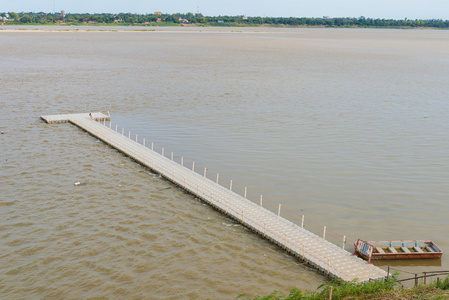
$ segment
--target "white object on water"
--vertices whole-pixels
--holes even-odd
[[[80,182],[75,182],[74,185],[77,186],[81,184]]]

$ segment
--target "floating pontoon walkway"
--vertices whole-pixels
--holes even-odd
[[[166,157],[154,151],[145,145],[145,139],[141,144],[131,139],[130,135],[126,136],[110,127],[110,123],[100,123],[95,120],[108,120],[110,116],[99,113],[93,113],[91,117],[86,113],[40,117],[47,122],[70,122],[142,164],[160,174],[167,179],[234,219],[246,226],[291,254],[306,262],[331,278],[339,278],[345,281],[364,281],[382,279],[387,276],[387,272],[357,257],[337,246],[272,212],[260,206],[207,178]]]

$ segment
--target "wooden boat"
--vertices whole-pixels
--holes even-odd
[[[427,240],[412,240],[390,241],[364,241],[359,239],[354,243],[355,247],[355,254],[357,254],[361,257],[371,262],[371,259],[415,259],[438,258],[442,257],[443,252],[433,241]]]

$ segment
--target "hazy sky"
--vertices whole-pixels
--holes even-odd
[[[362,16],[374,18],[413,19],[449,19],[449,0],[225,0],[89,0],[0,0],[0,12],[8,12],[12,11],[19,12],[50,12],[64,10],[69,13],[96,13],[105,12],[110,13],[127,12],[144,14],[159,11],[166,13],[178,13],[195,12],[199,9],[202,14],[210,16],[231,15],[292,17],[358,17]]]

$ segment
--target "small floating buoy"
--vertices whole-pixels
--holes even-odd
[[[75,182],[74,185],[77,186],[81,184],[80,182]]]
[[[387,102],[387,100],[384,101]]]

